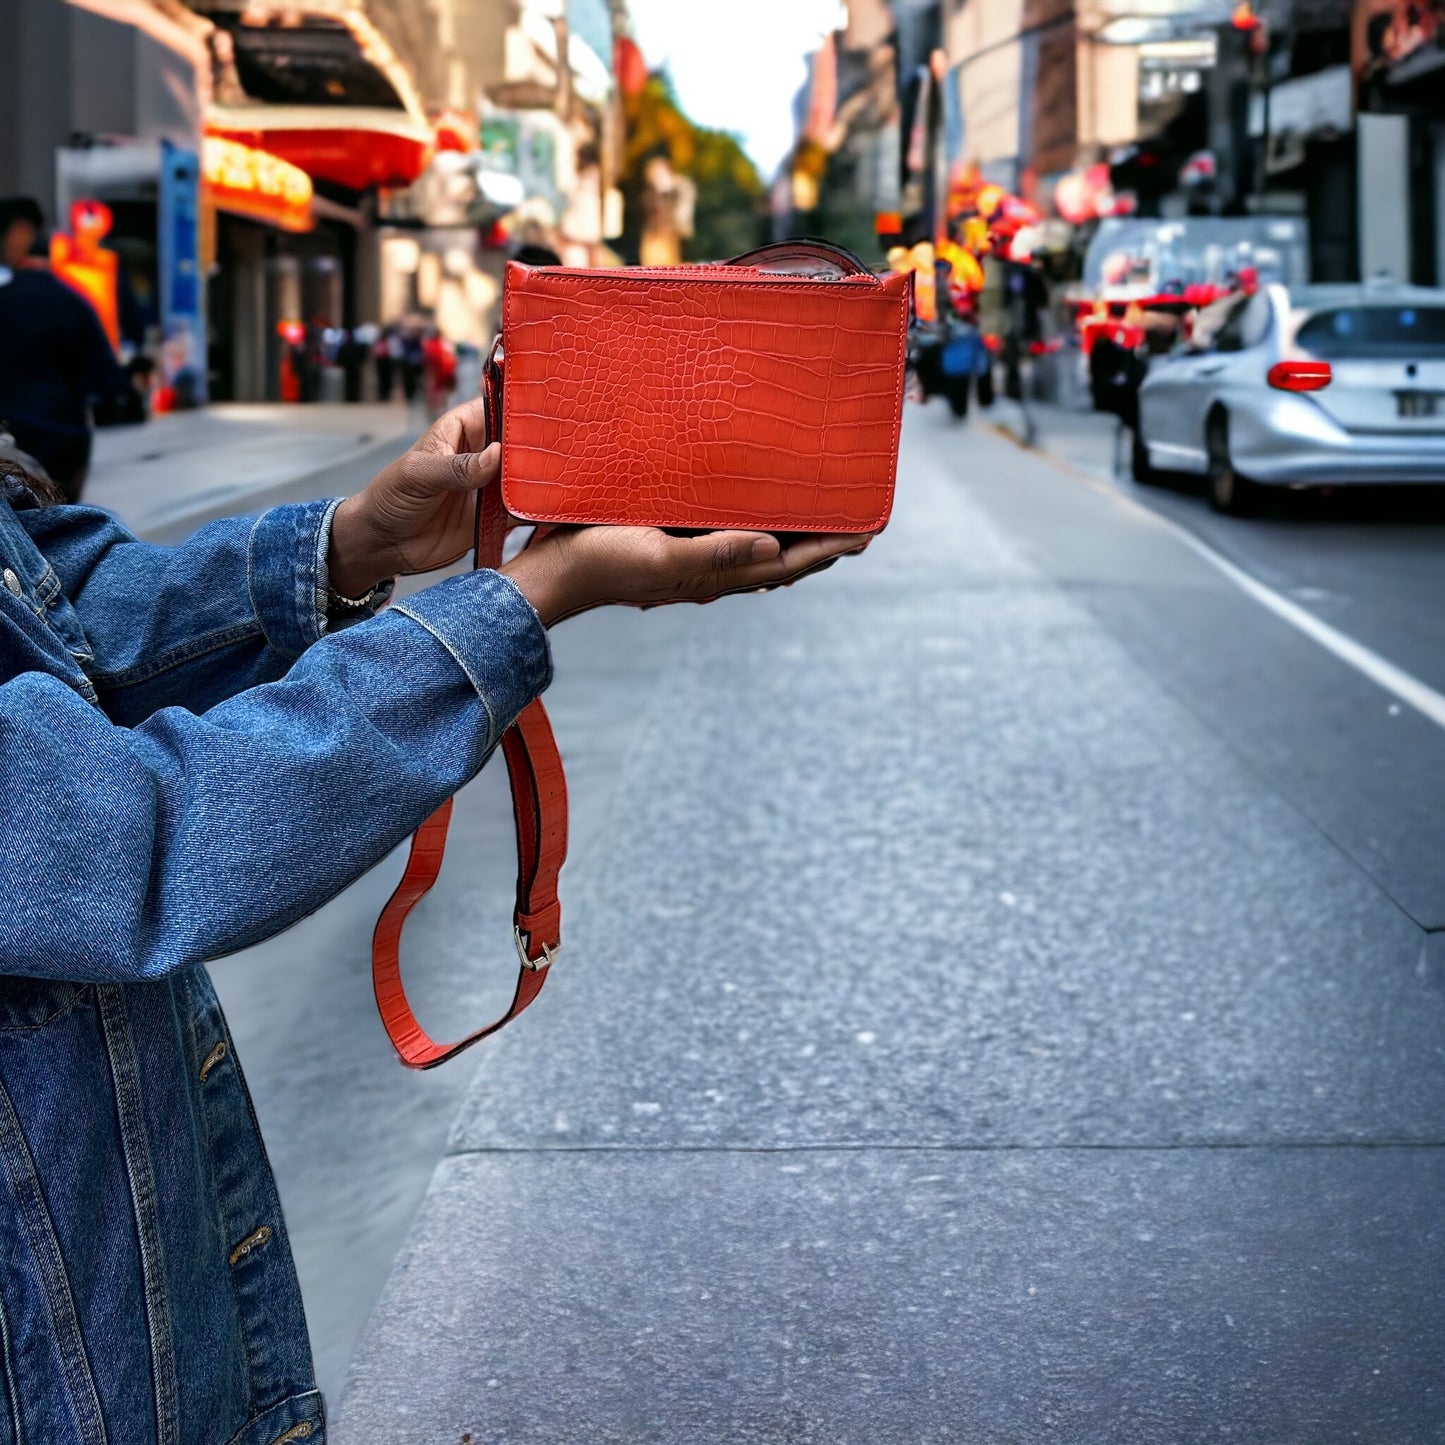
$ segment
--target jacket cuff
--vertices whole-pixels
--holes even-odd
[[[252,528],[248,544],[248,583],[252,605],[269,645],[284,656],[296,658],[325,633],[325,559],[331,521],[339,498],[276,507],[261,515]]]
[[[464,671],[487,711],[489,723],[488,750],[494,747],[522,710],[546,688],[552,680],[552,664],[545,630],[535,610],[510,579],[493,570],[479,570],[443,580],[392,605],[387,611],[408,616],[434,636]]]

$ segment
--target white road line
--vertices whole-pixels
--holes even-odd
[[[1249,596],[1353,668],[1439,726],[1445,729],[1445,695],[1433,688],[1248,574],[1179,522],[1134,498],[1115,484],[1101,482],[1077,465],[1042,453],[1079,476],[1089,484],[1169,529],[1194,551]]]
[[[1159,517],[1197,553],[1252,598],[1378,685],[1445,729],[1445,696],[1367,647],[1249,575],[1173,519]]]

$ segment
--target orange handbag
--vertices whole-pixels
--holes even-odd
[[[498,567],[511,523],[643,525],[684,529],[741,529],[788,533],[874,533],[886,525],[892,504],[901,420],[911,276],[876,277],[852,255],[826,242],[796,241],[765,247],[723,265],[599,270],[507,265],[502,331],[483,372],[490,436],[503,439],[502,480],[479,496],[475,564]],[[520,970],[512,1005],[501,1018],[452,1044],[432,1041],[415,1017],[400,979],[399,946],[405,918],[438,877],[452,804],[446,803],[416,834],[403,878],[378,921],[373,941],[373,980],[382,1020],[404,1064],[431,1068],[501,1028],[535,999],[561,943],[557,880],[566,852],[566,790],[561,761],[543,705],[534,700],[503,737],[518,832],[518,881],[514,931]]]

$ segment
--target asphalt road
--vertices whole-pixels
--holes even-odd
[[[1114,486],[930,409],[908,416],[895,522],[869,552],[792,591],[684,612],[591,614],[558,630],[552,709],[580,822],[564,882],[568,949],[536,1008],[464,1064],[417,1080],[390,1065],[364,993],[365,935],[390,878],[376,877],[268,950],[261,971],[232,961],[226,1001],[251,1007],[245,1039],[324,1362],[401,1236],[429,1160],[441,1160],[353,1362],[333,1436],[349,1442],[940,1442],[1445,1441],[1445,1230],[1445,732],[1251,597]],[[449,886],[419,914],[412,967],[435,1007],[478,990],[477,958],[502,960],[510,843],[498,777],[468,791]],[[1407,644],[1387,624],[1435,572],[1331,551],[1328,567],[1263,523],[1232,551],[1280,585],[1348,596],[1372,647],[1425,675],[1441,646],[1438,606]]]
[[[1328,495],[1282,491],[1272,495],[1260,515],[1240,520],[1213,512],[1196,486],[1183,478],[1173,487],[1139,487],[1128,478],[1128,446],[1116,443],[1117,423],[1105,415],[1040,407],[1040,443],[1046,451],[1093,476],[1111,482],[1136,500],[1185,526],[1229,560],[1441,692],[1445,692],[1445,478],[1439,488],[1340,489]]]

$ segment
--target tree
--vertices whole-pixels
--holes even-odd
[[[664,73],[653,73],[638,94],[625,98],[626,138],[621,183],[626,205],[622,248],[630,261],[638,257],[644,214],[644,177],[648,161],[660,156],[697,186],[692,233],[683,246],[686,260],[715,261],[751,249],[766,238],[765,185],[735,135],[695,125],[679,107],[670,79]]]

